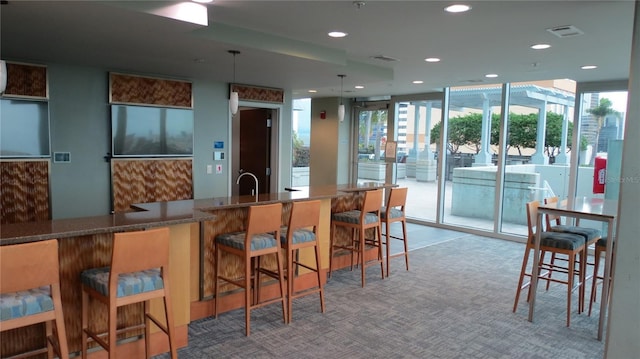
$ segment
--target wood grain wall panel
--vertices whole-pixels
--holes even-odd
[[[120,160],[112,159],[113,208],[116,212],[129,211],[131,204],[188,199],[193,199],[192,163],[192,159],[146,159]]]
[[[142,104],[169,107],[193,108],[192,93],[192,82],[146,77],[129,75],[114,73],[110,73],[110,103]]]
[[[47,67],[41,65],[37,65],[14,63],[7,62],[7,85],[3,96],[18,97],[26,97],[33,98],[48,99],[47,71]]]
[[[280,103],[284,103],[284,92],[282,89],[278,89],[254,86],[237,84],[231,84],[231,92],[236,91],[240,100],[259,102]]]
[[[49,192],[49,160],[41,161],[4,161],[0,162],[0,209],[0,224],[21,223],[46,220],[50,219]]]

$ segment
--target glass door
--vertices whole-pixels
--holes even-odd
[[[381,103],[377,102],[375,103],[363,103],[362,106],[356,107],[357,129],[358,140],[357,157],[354,163],[354,173],[356,174],[358,183],[371,182],[385,182],[386,175],[388,164],[385,160],[384,151],[387,139],[388,112],[387,108],[388,102]]]
[[[442,118],[442,93],[428,94],[410,100],[396,99],[396,107],[395,122],[397,146],[396,171],[396,183],[402,187],[407,187],[409,194],[406,205],[406,211],[414,219],[425,221],[435,222],[437,218],[438,207],[438,162],[437,145],[439,138],[439,132],[433,130],[440,122]]]

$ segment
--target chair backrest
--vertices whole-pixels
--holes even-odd
[[[167,267],[169,262],[169,228],[163,227],[140,231],[117,233],[114,234],[111,268],[111,273],[114,274],[135,272],[154,268]],[[113,276],[110,278],[117,278],[117,276]]]
[[[545,218],[545,220],[547,228],[549,228],[553,225],[561,225],[562,223],[562,217],[558,215],[547,214]],[[559,198],[556,196],[552,197],[550,197],[544,198],[544,203],[547,204],[558,204]],[[567,201],[566,200],[565,198],[561,204],[562,204]]]
[[[404,187],[402,188],[392,188],[390,192],[389,199],[386,207],[388,212],[392,208],[401,207],[400,210],[404,212],[406,201],[408,190],[408,188]]]
[[[531,240],[534,238],[536,232],[537,222],[538,208],[541,202],[536,200],[526,203],[527,220],[528,230],[528,239]]]
[[[378,189],[376,190],[367,191],[366,190],[362,208],[361,210],[363,215],[367,213],[375,212],[375,213],[379,214],[382,205],[383,193],[383,189]]]
[[[288,225],[290,235],[297,229],[309,227],[313,227],[314,234],[319,226],[320,216],[320,210],[321,202],[318,200],[313,200],[311,201],[307,201],[293,202],[292,205],[290,219]]]
[[[20,291],[39,287],[59,283],[58,241],[55,239],[48,240],[30,243],[0,246],[0,293],[7,293]]]
[[[274,233],[275,238],[279,238],[280,230],[282,219],[282,203],[276,203],[274,204],[260,205],[250,206],[248,212],[248,221],[245,240],[245,248],[251,248],[251,240],[253,235],[263,233]]]

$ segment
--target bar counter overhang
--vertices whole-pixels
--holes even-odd
[[[368,182],[364,184],[349,184],[291,188],[286,191],[255,196],[239,196],[134,204],[131,211],[114,213],[110,215],[2,225],[0,229],[0,245],[18,244],[55,238],[59,240],[60,273],[64,316],[70,352],[79,352],[81,345],[81,322],[80,272],[89,268],[107,266],[110,260],[113,233],[165,226],[170,228],[172,296],[178,348],[188,345],[187,328],[190,321],[213,315],[213,267],[214,263],[213,238],[220,233],[243,230],[248,207],[256,204],[283,203],[282,223],[286,225],[292,202],[315,199],[321,200],[321,220],[318,232],[323,277],[325,281],[329,260],[329,244],[331,213],[357,208],[361,203],[364,191],[395,186],[391,184]],[[2,332],[2,356],[36,345],[42,341],[43,331],[39,326],[21,330]],[[135,358],[144,356],[144,343],[135,332],[132,337],[124,338],[118,349],[118,356]],[[219,310],[222,312],[243,307],[242,293],[230,291],[220,296]],[[130,324],[140,322],[142,306],[134,306],[119,312],[119,322]],[[152,355],[166,352],[168,348],[167,338],[156,331],[152,336]],[[223,269],[228,276],[240,272],[239,262],[234,258],[223,258]],[[295,285],[303,288],[315,285],[316,281],[313,276],[301,272]],[[340,268],[348,265],[348,255],[334,260],[334,266]],[[265,296],[276,295],[276,285],[270,285],[260,294]],[[312,252],[301,251],[300,256],[302,261],[311,260]],[[106,326],[106,315],[96,316],[96,321]],[[335,233],[336,241],[347,237],[347,233]],[[152,310],[160,311],[162,303],[152,303]],[[90,357],[100,357],[105,352],[96,350]],[[223,292],[228,288],[222,287]]]

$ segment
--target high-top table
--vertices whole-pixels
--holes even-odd
[[[539,262],[540,252],[540,242],[543,219],[543,215],[555,215],[578,219],[590,220],[603,222],[607,224],[607,240],[602,292],[601,298],[597,339],[602,340],[605,319],[609,301],[608,302],[613,267],[612,258],[616,258],[613,254],[614,231],[618,210],[618,201],[598,198],[580,197],[570,199],[564,204],[560,202],[549,204],[541,204],[538,209],[534,253],[534,267]],[[533,321],[536,295],[534,294],[531,299],[529,305],[529,313],[528,320]],[[531,286],[531,290],[535,293],[537,288],[538,276],[532,274]]]

